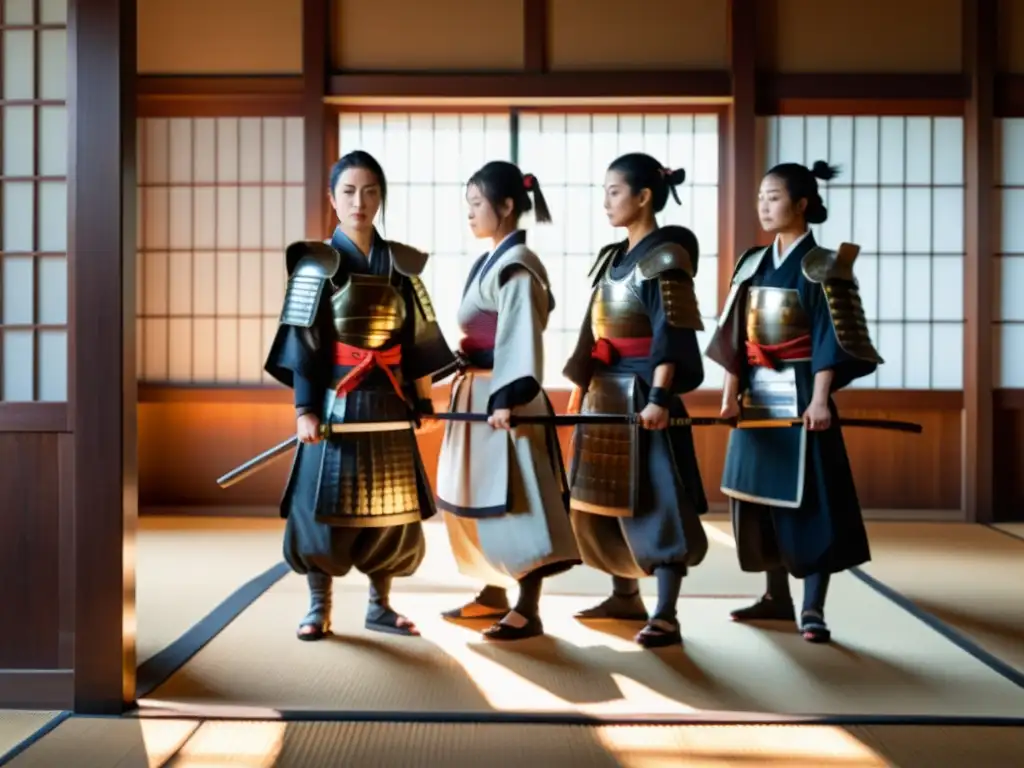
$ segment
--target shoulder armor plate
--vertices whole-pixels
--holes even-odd
[[[653,279],[668,271],[681,271],[693,278],[697,271],[697,262],[689,252],[679,244],[668,242],[654,248],[640,260],[638,267],[641,278],[645,280]]]
[[[849,243],[842,243],[837,251],[833,251],[820,247],[816,247],[810,250],[804,257],[801,264],[804,276],[810,281],[816,283],[822,283],[832,280],[843,280],[851,282],[856,282],[853,270],[853,263],[859,254],[860,246]]]
[[[310,241],[297,241],[288,246],[285,253],[287,273],[290,277],[301,262],[308,274],[318,268],[324,278],[331,278],[336,274],[341,263],[341,256],[339,252],[329,245],[329,242]]]
[[[751,278],[757,270],[761,262],[761,258],[771,246],[756,246],[745,251],[737,260],[731,282],[732,285],[737,285]]]
[[[857,244],[842,243],[836,252],[818,246],[805,255],[801,265],[804,276],[809,282],[821,285],[835,334],[840,347],[854,358],[879,364],[884,362],[872,343],[853,267],[860,248]]]
[[[673,327],[698,331],[705,330],[700,311],[693,278],[689,277],[678,277],[674,275],[662,275],[659,280],[659,287],[663,310],[668,324]]]
[[[623,246],[623,242],[617,242],[605,246],[600,250],[598,255],[587,276],[593,279],[594,286],[599,281],[607,265],[619,248]]]
[[[325,284],[337,273],[341,260],[340,254],[329,245],[314,241],[302,241],[291,244],[286,251],[286,264],[289,277],[282,311],[280,319],[281,324],[307,328],[312,326],[316,317]]]
[[[420,277],[416,276],[411,276],[410,280],[413,290],[414,297],[423,316],[424,321],[428,323],[436,322],[436,315],[428,292],[425,285]]]
[[[407,277],[419,276],[423,271],[428,261],[428,254],[410,246],[399,242],[389,241],[389,247],[394,267],[401,274]]]
[[[723,326],[728,320],[742,283],[746,282],[753,277],[760,265],[764,255],[770,246],[757,246],[747,250],[739,256],[735,265],[729,293],[728,293],[719,318],[719,326]]]

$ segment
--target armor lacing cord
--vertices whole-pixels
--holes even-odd
[[[755,366],[776,369],[779,362],[810,358],[812,354],[811,337],[808,333],[786,342],[772,345],[762,345],[746,340],[746,349],[748,362],[751,366]]]
[[[392,369],[400,365],[402,358],[401,347],[397,346],[384,350],[368,350],[338,342],[335,347],[335,364],[342,366],[355,366],[337,383],[336,390],[339,397],[351,392],[367,377],[374,367],[382,369],[388,377],[398,395],[404,400],[406,399],[401,386]]]

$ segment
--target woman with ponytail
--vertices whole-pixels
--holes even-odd
[[[570,411],[636,415],[641,429],[630,426],[579,425],[574,435],[570,477],[572,522],[584,562],[612,576],[613,593],[607,600],[576,615],[585,620],[619,619],[645,621],[635,641],[646,648],[678,645],[682,640],[676,605],[687,569],[702,562],[709,544],[699,518],[707,509],[691,431],[687,429],[666,429],[670,418],[687,416],[681,395],[698,387],[705,377],[696,333],[703,328],[694,288],[700,250],[693,231],[679,226],[658,227],[655,216],[664,209],[670,194],[679,203],[675,188],[686,177],[683,169],[671,170],[647,154],[631,153],[616,159],[608,169],[605,182],[605,210],[612,226],[626,228],[628,239],[603,247],[591,271],[593,291],[577,345],[564,373],[576,386]],[[640,597],[638,578],[653,576],[658,580],[658,604],[650,617]]]
[[[532,211],[538,224],[552,221],[537,179],[509,162],[494,161],[477,170],[466,185],[470,227],[476,238],[490,240],[492,248],[475,262],[467,279],[457,316],[463,335],[460,345],[461,370],[452,385],[450,411],[489,413],[488,423],[448,422],[438,463],[437,496],[460,572],[487,585],[472,602],[444,614],[449,619],[494,618],[499,620],[483,633],[489,640],[517,640],[544,633],[538,609],[543,578],[568,570],[580,562],[568,515],[562,455],[554,425],[510,425],[513,415],[551,415],[554,411],[542,388],[544,365],[542,336],[555,304],[542,260],[526,244],[526,232],[519,228],[521,216]],[[518,583],[518,602],[510,608],[505,589]]]
[[[759,189],[758,212],[762,229],[775,237],[771,246],[750,248],[738,258],[718,329],[706,354],[726,369],[721,416],[755,420],[802,419],[802,425],[731,431],[721,487],[730,500],[733,528],[741,570],[767,573],[766,594],[754,604],[731,613],[735,621],[796,619],[788,576],[805,581],[799,628],[805,641],[826,643],[831,637],[823,612],[830,575],[861,564],[871,559],[867,537],[832,393],[873,372],[882,361],[871,342],[852,267],[860,247],[847,243],[832,251],[818,245],[808,225],[825,223],[828,215],[817,182],[831,180],[837,170],[820,160],[810,168],[794,163],[778,164],[766,174]]]

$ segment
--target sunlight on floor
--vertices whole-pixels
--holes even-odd
[[[684,760],[687,768],[717,768],[762,765],[815,768],[833,767],[854,768],[885,767],[888,763],[854,737],[839,728],[807,725],[798,727],[783,726],[751,726],[739,727],[721,726],[678,728],[652,727],[610,727],[598,729],[597,738],[624,768],[675,768]]]
[[[165,765],[172,757],[183,743],[195,733],[199,725],[197,721],[164,719],[139,719],[137,722],[139,731],[137,736],[141,741],[144,753],[150,768],[158,768]],[[132,751],[138,753],[137,749]]]
[[[186,742],[169,765],[175,768],[198,768],[202,766],[231,765],[246,768],[274,768],[283,748],[287,724],[280,722],[221,722],[205,722]]]

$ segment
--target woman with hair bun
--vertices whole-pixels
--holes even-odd
[[[564,372],[576,386],[570,411],[636,415],[641,427],[579,424],[574,435],[570,477],[572,521],[584,563],[612,576],[613,594],[603,602],[576,615],[585,620],[637,620],[647,622],[634,639],[645,648],[678,645],[682,640],[676,607],[686,569],[702,562],[709,544],[699,516],[708,510],[690,429],[666,429],[670,417],[686,417],[686,410],[680,395],[699,387],[705,375],[696,333],[703,328],[694,285],[700,252],[694,232],[679,226],[659,227],[655,216],[663,210],[670,194],[679,202],[675,187],[686,178],[683,169],[669,170],[648,154],[630,153],[616,159],[606,173],[604,206],[610,225],[627,229],[628,238],[602,248],[590,273],[593,287],[589,307],[574,351]],[[658,604],[650,617],[640,596],[638,578],[653,576],[658,580]]]
[[[542,388],[544,365],[542,336],[555,304],[546,270],[538,255],[526,246],[526,234],[519,226],[521,217],[532,210],[539,224],[552,221],[537,179],[509,162],[497,161],[486,164],[468,180],[469,225],[476,238],[490,240],[493,248],[478,259],[469,272],[457,318],[463,333],[459,350],[464,364],[452,385],[451,412],[488,412],[488,424],[448,422],[438,463],[437,495],[459,570],[487,585],[471,603],[444,613],[447,619],[494,618],[499,620],[482,634],[489,640],[519,640],[543,634],[538,604],[544,578],[567,570],[580,562],[568,515],[562,454],[554,425],[511,425],[512,415],[545,416],[554,412]],[[519,590],[517,605],[510,608],[505,588],[517,582]]]
[[[299,241],[288,246],[285,257],[289,278],[280,322],[265,363],[265,371],[294,391],[298,443],[279,511],[286,520],[283,555],[294,572],[306,575],[311,604],[298,629],[299,640],[317,641],[332,633],[333,579],[358,569],[371,582],[364,626],[369,630],[412,636],[420,634],[413,621],[392,609],[390,597],[393,580],[413,575],[425,557],[424,521],[436,512],[413,427],[421,415],[434,414],[429,392],[433,376],[454,362],[421,278],[429,256],[411,246],[383,238],[372,223],[386,205],[387,179],[377,159],[360,149],[343,155],[331,168],[327,193],[339,223],[328,242]],[[336,435],[332,426],[368,423],[365,429]]]
[[[729,498],[740,569],[767,573],[767,593],[753,605],[731,612],[735,621],[796,619],[788,576],[804,579],[804,594],[798,629],[806,641],[819,643],[831,640],[823,611],[830,575],[870,561],[869,545],[832,393],[872,373],[882,361],[871,342],[852,267],[860,246],[844,243],[834,252],[818,245],[808,225],[826,222],[827,214],[817,182],[833,178],[838,171],[822,160],[810,168],[794,163],[777,164],[764,176],[757,199],[761,229],[775,237],[771,246],[750,248],[739,257],[718,327],[706,354],[726,369],[721,416],[756,420],[802,419],[802,425],[731,431],[721,488]]]

